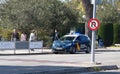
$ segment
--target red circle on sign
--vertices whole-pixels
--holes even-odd
[[[95,18],[93,18],[89,20],[88,24],[88,28],[91,30],[97,30],[99,28],[100,24],[99,20]]]

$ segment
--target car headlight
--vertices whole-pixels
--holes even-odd
[[[55,44],[51,45],[54,47],[55,47]]]

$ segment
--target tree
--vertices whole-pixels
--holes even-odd
[[[83,17],[82,17],[85,13],[85,11],[81,0],[71,0],[67,2],[67,6],[71,8],[73,9],[71,10],[77,11],[74,13],[77,13],[78,17],[78,22],[80,22],[80,23],[84,21]]]
[[[89,36],[91,39],[91,32],[88,28],[87,26],[87,22],[88,22],[90,18],[91,20],[93,13],[92,14],[93,11],[93,6],[90,2],[90,0],[71,0],[69,1],[68,2],[68,6],[75,10],[76,11],[77,11],[79,18],[78,16],[78,20],[79,22],[83,22],[83,14],[84,15],[86,15],[85,22],[86,20],[85,27],[85,34]],[[80,21],[81,19],[82,21]]]
[[[120,0],[116,0],[115,5],[117,9],[118,14],[118,18],[116,19],[118,19],[118,23],[120,23],[120,17],[119,19],[120,15]]]
[[[98,5],[97,10],[97,15],[98,19],[102,22],[109,22],[116,23],[118,21],[119,17],[118,11],[116,6],[111,4],[112,3],[109,3],[104,0],[101,5]]]
[[[82,0],[83,5],[85,9],[86,21],[87,21],[85,24],[85,34],[89,36],[91,39],[91,30],[89,30],[87,26],[87,22],[91,19],[93,15],[93,6],[90,2],[90,0]]]
[[[65,27],[63,26],[67,27],[68,25],[72,25],[72,24],[77,22],[77,17],[76,19],[77,15],[73,13],[75,12],[74,11],[65,5],[65,4],[58,0],[28,0],[30,1],[26,0],[10,0],[8,1],[4,4],[3,4],[1,9],[3,10],[1,16],[2,14],[3,23],[1,23],[7,26],[9,25],[16,28],[24,29],[28,28],[28,30],[31,29],[40,28],[42,27],[47,29],[59,27],[59,28],[61,27]],[[8,20],[8,23],[5,21]]]
[[[2,16],[1,19],[0,26],[4,28],[4,30],[7,26],[7,29],[11,29],[16,28],[20,30],[21,31],[25,31],[28,35],[29,37],[30,30],[34,29],[37,30],[37,34],[39,38],[37,39],[44,40],[45,42],[49,42],[50,41],[50,35],[52,31],[56,28],[57,28],[60,33],[62,35],[67,33],[71,26],[76,24],[77,22],[78,24],[78,17],[76,11],[75,11],[71,8],[67,6],[66,5],[65,3],[60,1],[61,0],[6,0],[6,3],[2,4],[0,4],[0,15]],[[49,44],[51,43],[47,43]]]

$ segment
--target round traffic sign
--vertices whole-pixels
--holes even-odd
[[[94,18],[93,18],[89,20],[88,24],[88,28],[91,30],[97,30],[100,25],[100,23],[98,19]]]

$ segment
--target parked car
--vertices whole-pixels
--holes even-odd
[[[52,52],[56,54],[56,53],[63,52],[76,53],[77,52],[84,51],[86,53],[90,53],[91,51],[91,41],[89,37],[83,34],[73,34],[71,35],[65,35],[58,40],[55,40],[53,43],[52,48]]]

